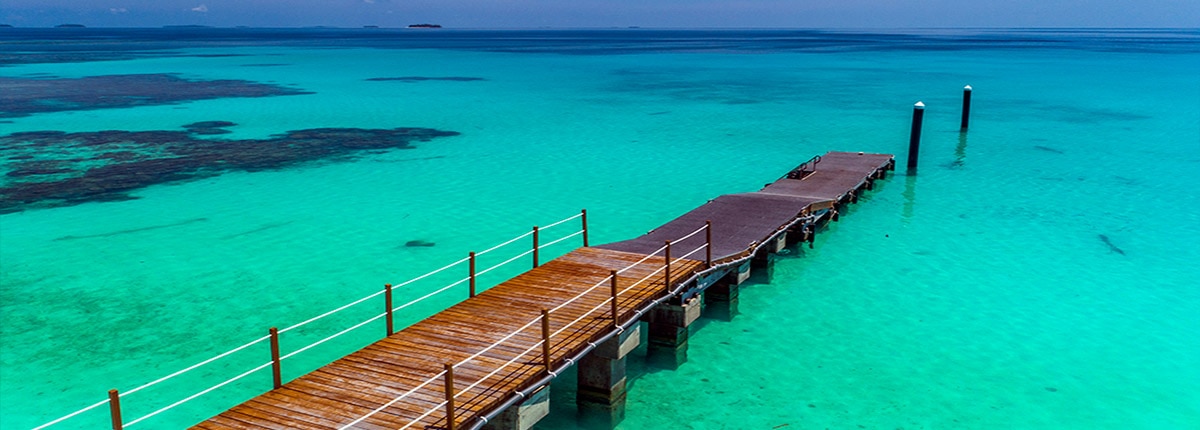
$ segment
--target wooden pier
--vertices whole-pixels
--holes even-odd
[[[580,248],[553,260],[536,267],[347,356],[234,407],[193,427],[200,429],[260,428],[331,429],[479,428],[526,429],[545,414],[549,381],[574,364],[580,373],[579,404],[615,424],[622,417],[625,398],[624,356],[638,341],[639,321],[648,321],[651,349],[677,364],[686,358],[687,326],[699,315],[701,300],[708,291],[711,305],[736,304],[736,286],[745,280],[753,260],[766,261],[789,242],[810,241],[821,223],[838,219],[840,206],[854,201],[895,166],[892,155],[834,152],[813,158],[757,192],[721,196],[640,237],[615,243]]]

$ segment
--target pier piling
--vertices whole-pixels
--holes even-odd
[[[923,118],[925,106],[922,102],[918,101],[914,106],[913,111],[913,116],[907,162],[907,166],[908,174],[915,174],[917,169],[919,148]]]
[[[972,86],[968,85],[963,88],[962,116],[961,117],[961,131],[965,133],[968,129],[970,110],[972,90]]]
[[[635,324],[628,330],[601,343],[591,352],[581,358],[577,367],[578,379],[577,404],[582,420],[592,428],[612,428],[623,420],[625,413],[627,393],[626,384],[626,355],[636,348],[640,341],[640,326]]]
[[[656,367],[674,370],[687,361],[687,353],[689,333],[689,326],[700,316],[702,304],[702,296],[698,295],[677,305],[668,302],[658,305],[650,312],[648,320],[648,360]]]

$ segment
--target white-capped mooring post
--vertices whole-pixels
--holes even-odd
[[[965,132],[968,130],[970,112],[972,88],[969,84],[963,88],[963,98],[962,107],[961,126],[960,131]]]
[[[910,175],[915,174],[917,169],[919,148],[923,118],[925,106],[923,102],[918,101],[914,106],[913,111],[913,117],[907,163],[907,173]]]

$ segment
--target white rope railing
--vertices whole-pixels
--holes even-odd
[[[281,362],[291,357],[306,351],[310,349],[361,327],[365,325],[380,319],[387,315],[385,312],[376,316],[352,326],[320,340],[280,357]]]
[[[340,307],[304,321],[285,328],[278,331],[279,335],[297,328],[303,327],[303,326],[321,319],[327,316],[334,314],[373,298],[377,297],[385,292],[383,289],[377,292]]]
[[[428,298],[446,291],[465,282],[469,281],[470,277],[467,277],[429,293],[393,309],[393,313],[395,311],[401,310],[407,307],[420,302]]]
[[[476,276],[480,276],[493,270],[517,260],[528,255],[532,254],[535,250],[531,249],[524,252],[506,260],[505,261],[478,272],[477,271]]]
[[[463,258],[443,267],[415,278],[409,280],[402,283],[397,284],[392,287],[397,288],[405,286],[418,281],[456,266],[465,262],[469,261],[469,257],[465,257]]]
[[[489,378],[490,378],[509,366],[516,362],[516,361],[543,344],[544,340],[537,342],[494,370],[488,374],[482,377],[466,388],[458,392],[453,396],[456,398],[465,393],[475,388]]]
[[[552,338],[559,335],[564,331],[573,326],[577,323],[590,316],[594,312],[603,307],[609,304],[613,299],[610,297],[605,300],[587,311],[571,322],[565,325],[558,330],[552,333],[550,337]]]
[[[441,403],[427,411],[420,416],[399,429],[400,430],[405,430],[424,419],[434,412],[443,407],[450,402],[446,401],[442,401]]]
[[[227,380],[179,401],[148,414],[125,424],[125,427],[129,427],[173,408],[238,380],[272,365],[274,362],[268,362]]]
[[[569,221],[582,217],[584,215],[581,213],[553,223],[540,228],[544,230],[548,229]]]
[[[701,227],[689,234],[674,241],[671,241],[674,243],[681,242],[690,238],[702,231],[706,230],[708,227],[707,223],[706,225]]]
[[[507,241],[489,248],[483,251],[475,253],[478,256],[483,255],[490,252],[508,245],[513,243],[521,239],[531,236],[534,232],[530,231],[518,236],[513,238]]]
[[[119,395],[124,397],[154,386],[226,357],[269,339],[272,336],[263,336],[252,341],[180,370],[139,386]],[[132,425],[159,414],[226,385],[271,365],[270,362],[160,409],[150,414],[129,422],[126,426]],[[302,327],[348,309],[387,292],[378,291],[337,308],[279,330],[279,335]],[[385,317],[386,313],[371,318],[292,352],[280,358],[282,361]],[[53,426],[111,402],[107,399],[75,411],[34,428],[40,430]],[[419,281],[469,261],[468,257],[460,259],[440,268],[395,285],[393,288],[402,287]],[[471,278],[465,278],[392,309],[398,311],[466,282]],[[532,235],[532,231],[523,234],[476,254],[476,256],[490,252]],[[585,234],[586,230],[581,230],[549,243],[538,246],[538,249],[553,245],[580,234]],[[584,216],[580,213],[548,225],[541,229],[547,229]],[[490,271],[530,254],[534,250],[530,250],[484,271]]]
[[[666,250],[668,246],[664,245],[652,253],[648,255],[640,260],[624,268],[617,271],[618,274],[623,273],[628,270],[639,265],[652,258],[656,256],[660,253]]]
[[[540,321],[540,317],[530,321],[520,328],[510,333],[506,336],[490,345],[486,348],[456,363],[451,367],[457,367],[465,363],[478,357],[510,339],[519,333],[527,329],[534,324]]]
[[[428,379],[421,384],[411,389],[400,396],[377,408],[365,415],[339,428],[339,430],[344,430],[352,427],[379,412],[402,400],[413,393],[427,386],[434,381],[442,377],[447,373],[443,370],[442,372]],[[444,402],[437,407],[445,406]]]
[[[270,339],[270,335],[259,338],[236,348],[230,350],[201,362],[194,365],[140,386],[126,392],[121,396],[127,396],[162,382],[220,359],[266,340]]]
[[[675,264],[690,257],[694,254],[706,248],[708,245],[707,243],[696,248],[690,252],[682,256],[672,260],[672,264]]]
[[[576,300],[585,295],[593,291],[603,285],[608,284],[612,277],[611,275],[599,281],[595,284],[586,290],[580,293],[574,297],[548,310],[549,313],[554,313],[568,305],[572,303]]]
[[[76,411],[35,428],[32,430],[40,430],[54,425],[96,408],[103,405],[107,404],[111,401],[107,399],[106,400],[99,402]]]
[[[563,241],[574,237],[579,235],[583,233],[583,229],[571,234],[550,242],[539,246],[539,249],[548,247],[556,244]]]

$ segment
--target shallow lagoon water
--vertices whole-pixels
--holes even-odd
[[[809,157],[832,150],[905,153],[912,102],[928,104],[919,175],[893,175],[817,239],[815,249],[797,249],[777,264],[774,278],[743,290],[740,316],[731,322],[706,321],[691,337],[688,363],[676,371],[635,368],[625,428],[1188,428],[1200,425],[1200,349],[1197,345],[1200,206],[1191,178],[1200,167],[1200,44],[1194,31],[1167,32],[1175,44],[1148,44],[1126,33],[1049,33],[1047,43],[1006,44],[982,40],[1024,40],[1028,32],[972,34],[895,44],[885,33],[854,36],[873,43],[847,44],[843,33],[820,34],[833,48],[796,49],[766,32],[666,32],[617,50],[609,41],[629,32],[571,33],[571,47],[557,46],[565,33],[552,31],[475,46],[370,46],[372,42],[303,44],[249,42],[179,47],[180,54],[116,61],[11,65],[0,70],[8,78],[40,72],[62,77],[173,72],[190,79],[237,79],[286,85],[315,94],[207,100],[157,106],[35,114],[0,124],[0,131],[178,130],[183,124],[216,120],[235,122],[227,138],[260,139],[284,131],[318,127],[426,127],[463,133],[347,162],[330,160],[277,171],[241,172],[136,190],[138,199],[0,214],[0,334],[0,428],[30,428],[102,399],[109,388],[127,390],[265,334],[267,327],[290,325],[529,230],[587,209],[595,244],[634,237],[722,193],[753,191]],[[127,417],[138,417],[268,359],[264,344],[213,367],[123,399]],[[270,387],[270,372],[262,372],[145,422],[156,429],[189,425]],[[284,375],[292,378],[378,338],[384,330],[378,323],[287,362]],[[553,386],[554,410],[540,428],[574,428],[573,385],[568,377]],[[284,352],[369,316],[377,310],[369,306],[284,340]],[[465,291],[438,296],[398,318],[409,323],[464,298]],[[958,133],[959,96],[965,83],[975,88],[971,131]],[[68,429],[104,426],[108,418],[102,409],[64,424]],[[478,80],[369,81],[378,77],[482,77]],[[439,286],[433,281],[405,293],[414,298]],[[413,240],[435,243],[432,247],[404,247]]]

